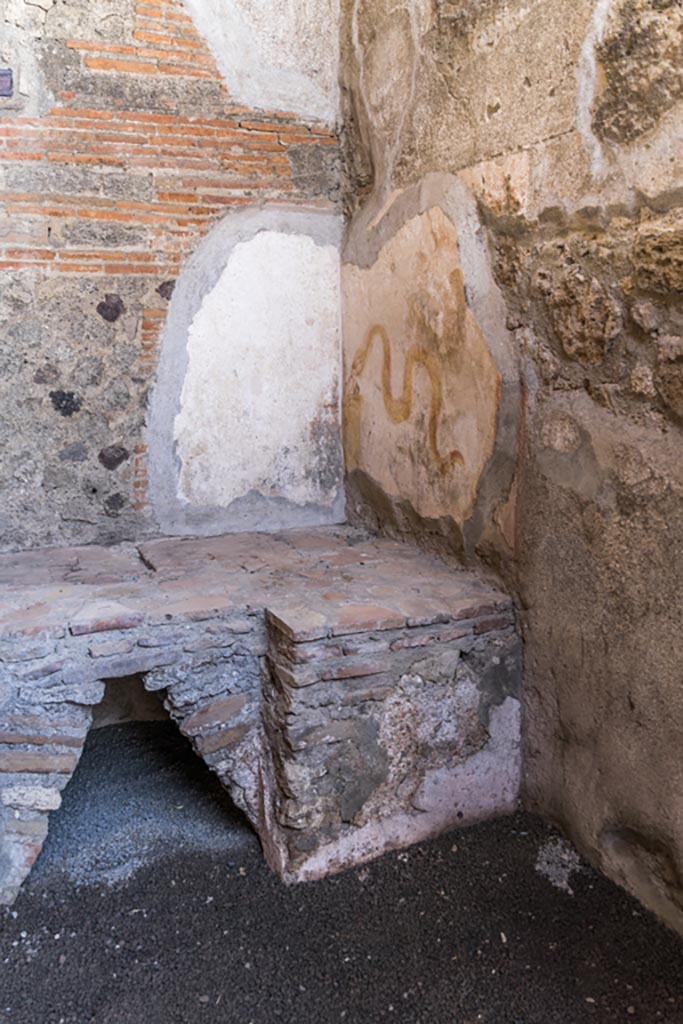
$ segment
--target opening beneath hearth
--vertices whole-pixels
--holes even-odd
[[[143,675],[135,675],[106,681],[104,697],[100,703],[93,708],[92,730],[133,722],[163,721],[169,723],[170,717],[162,702],[162,693],[145,691]]]
[[[106,681],[105,698],[94,710],[93,721],[79,764],[64,790],[61,808],[51,813],[48,837],[33,872],[42,875],[65,874],[72,883],[88,886],[117,885],[161,860],[194,852],[224,855],[227,868],[243,847],[259,843],[242,813],[236,807],[230,797],[169,716],[158,695],[145,693],[142,675]]]

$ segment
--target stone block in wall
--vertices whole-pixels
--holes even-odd
[[[230,632],[230,623],[197,624],[194,630],[196,642],[190,645],[196,649],[194,661],[184,657],[175,665],[147,674],[144,685],[149,691],[164,691],[164,705],[184,735],[188,737],[197,753],[216,774],[238,807],[245,812],[256,829],[261,823],[260,776],[263,759],[263,740],[260,710],[264,671],[263,658],[247,652],[245,643],[235,652],[231,643],[221,649],[211,648],[211,643],[231,637],[235,641],[235,634]],[[262,642],[257,629],[249,638],[257,649]],[[245,635],[243,627],[236,635]]]
[[[0,904],[11,904],[16,896],[21,885],[36,860],[47,832],[47,816],[35,823],[38,831],[30,836],[5,809],[0,815]]]

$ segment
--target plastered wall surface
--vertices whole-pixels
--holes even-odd
[[[526,799],[529,806],[558,822],[589,857],[677,929],[683,931],[683,817],[680,776],[683,711],[680,700],[681,572],[681,426],[683,422],[683,141],[681,5],[673,0],[593,0],[586,2],[496,0],[367,4],[351,0],[344,7],[342,50],[349,200],[355,225],[393,217],[405,194],[436,174],[455,175],[473,198],[519,367],[520,396],[516,472],[481,476],[477,531],[470,527],[471,555],[502,572],[518,596],[526,637]],[[414,494],[399,520],[387,481],[352,492],[359,516],[432,543],[436,526],[420,512]],[[420,456],[420,430],[404,448],[404,474]],[[456,544],[460,533],[439,523],[439,541]],[[398,459],[389,425],[385,428],[387,452]],[[366,387],[381,390],[380,366]]]
[[[248,209],[223,219],[195,252],[178,284],[170,304],[149,418],[150,497],[156,519],[165,533],[215,533],[224,530],[274,528],[344,520],[343,473],[340,427],[340,261],[341,219],[332,212],[272,203],[265,209]]]
[[[334,123],[338,110],[339,0],[185,0],[185,4],[212,50],[231,93],[246,105],[263,109],[282,109]]]
[[[50,544],[108,542],[158,533],[161,525],[149,495],[149,416],[163,334],[172,294],[194,252],[215,226],[245,208],[277,203],[301,208],[335,209],[340,199],[339,157],[335,126],[337,13],[330,0],[301,5],[282,3],[268,25],[263,3],[225,3],[221,24],[244,26],[238,65],[213,17],[219,4],[174,0],[39,0],[9,0],[0,10],[0,67],[13,69],[14,93],[0,100],[0,434],[4,454],[0,464],[0,547],[7,549]],[[309,29],[302,35],[299,21],[304,15]]]
[[[366,270],[347,265],[345,277],[349,309],[345,324],[349,345],[345,400],[347,424],[347,463],[350,469],[366,468],[388,494],[395,498],[410,497],[418,513],[431,519],[449,511],[461,521],[469,515],[476,496],[476,483],[492,450],[495,431],[499,376],[478,325],[465,303],[456,229],[438,207],[412,219],[384,246],[375,264]],[[422,435],[418,458],[406,459],[419,430]],[[393,433],[389,460],[385,459],[388,429]]]
[[[519,421],[518,371],[511,338],[505,327],[505,309],[491,272],[474,203],[460,183],[451,176],[432,175],[415,188],[396,194],[388,212],[371,202],[348,236],[343,274],[345,355],[344,440],[351,512],[362,518],[382,493],[380,525],[408,535],[418,519],[424,523],[423,540],[444,541],[461,554],[471,547],[492,502],[504,495],[513,470]]]
[[[339,460],[327,480],[323,471],[313,480],[306,444],[318,449],[312,427],[317,415],[322,433],[326,428],[337,436],[337,372],[339,337],[338,255],[335,247],[320,248],[309,238],[264,230],[248,242],[238,243],[214,290],[204,299],[189,332],[189,364],[175,427],[178,454],[183,466],[180,479],[181,495],[193,503],[227,504],[254,488],[278,496],[286,494],[296,503],[333,498],[340,483]],[[229,363],[224,355],[227,340],[233,352]],[[225,339],[226,325],[234,337]]]

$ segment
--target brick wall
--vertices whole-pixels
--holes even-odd
[[[337,199],[337,142],[333,128],[282,112],[249,110],[231,101],[209,50],[179,0],[107,0],[113,23],[77,3],[52,8],[30,27],[39,74],[26,95],[16,96],[0,110],[0,360],[4,388],[0,412],[0,441],[7,452],[0,474],[4,503],[0,518],[0,546],[14,547],[75,541],[106,541],[155,532],[146,497],[145,420],[147,401],[173,283],[200,239],[230,209],[267,200],[328,204]],[[41,116],[27,116],[32,88],[49,96]]]

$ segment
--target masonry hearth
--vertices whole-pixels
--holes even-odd
[[[0,557],[0,572],[7,594],[0,613],[0,649],[5,685],[0,772],[5,873],[3,898],[12,899],[41,847],[51,811],[77,763],[95,708],[118,677],[141,673],[146,691],[162,694],[165,708],[258,831],[268,861],[287,881],[314,878],[391,849],[516,806],[520,779],[520,651],[511,601],[475,577],[403,546],[352,531],[330,529],[270,535],[240,535],[196,541],[161,540],[134,549],[64,549]]]

